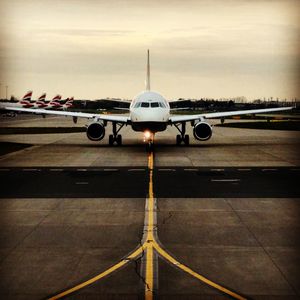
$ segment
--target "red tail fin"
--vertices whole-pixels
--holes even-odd
[[[46,97],[46,93],[44,93],[37,99],[40,101],[44,101]]]
[[[61,100],[61,95],[57,94],[59,95],[57,95],[51,100],[55,100],[53,101],[57,100]]]
[[[30,101],[32,96],[33,91],[32,93],[32,91],[28,91],[23,97],[22,100],[25,100]]]

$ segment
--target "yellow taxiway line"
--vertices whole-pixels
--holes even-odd
[[[143,245],[139,247],[129,255],[116,264],[99,274],[86,281],[49,298],[49,300],[53,300],[60,299],[85,287],[103,278],[124,266],[132,260],[133,260],[140,256],[146,250],[145,287],[145,300],[153,300],[154,278],[154,266],[153,262],[155,250],[160,256],[164,258],[172,264],[200,281],[221,292],[235,299],[242,300],[246,300],[246,298],[214,282],[186,266],[178,261],[160,246],[160,244],[155,237],[154,232],[156,224],[154,224],[155,208],[155,201],[153,189],[153,173],[154,159],[153,152],[150,152],[148,158],[149,180],[149,195],[147,201],[147,211],[148,215],[146,228],[147,232],[146,240],[144,241]]]
[[[153,298],[154,277],[153,264],[153,245],[154,237],[153,233],[154,227],[154,204],[153,181],[153,162],[154,158],[151,150],[148,157],[149,181],[148,202],[147,209],[148,215],[146,231],[147,229],[147,235],[146,240],[143,245],[147,248],[146,257],[146,262],[145,285],[145,300],[152,300]]]
[[[60,299],[77,291],[101,279],[107,276],[113,272],[119,269],[128,263],[132,260],[138,257],[144,250],[142,246],[138,247],[135,251],[125,258],[123,259],[119,262],[108,269],[86,281],[79,284],[56,295],[49,298],[47,299],[52,300]]]
[[[175,266],[199,280],[215,289],[219,290],[221,292],[230,296],[235,299],[244,300],[246,300],[246,298],[222,286],[214,282],[199,274],[183,264],[182,264],[169,254],[155,241],[154,240],[153,245],[155,250],[163,257]]]
[[[153,287],[153,249],[157,251],[159,254],[161,256],[177,267],[204,283],[235,299],[242,300],[247,300],[244,297],[214,282],[199,274],[183,264],[182,264],[164,250],[159,244],[156,240],[153,234],[154,228],[154,204],[153,181],[153,167],[154,163],[153,152],[150,152],[148,159],[148,167],[150,171],[149,178],[149,187],[148,210],[148,222],[147,231],[148,231],[146,243],[147,250],[146,273],[145,299],[149,300],[153,298],[153,293],[151,287]]]

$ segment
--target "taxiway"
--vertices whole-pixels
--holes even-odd
[[[183,265],[248,299],[299,299],[300,291],[299,275],[300,255],[299,224],[300,198],[297,184],[300,162],[299,152],[300,136],[298,132],[221,128],[215,127],[213,138],[204,144],[193,140],[190,147],[174,146],[176,129],[172,127],[167,131],[157,135],[153,161],[153,189],[156,206],[151,211],[156,217],[154,225],[159,243]],[[44,299],[85,282],[118,263],[141,244],[145,227],[145,213],[149,212],[144,200],[149,198],[149,160],[140,135],[127,127],[122,131],[124,147],[108,147],[106,138],[100,143],[89,142],[84,133],[50,134],[8,134],[0,136],[0,143],[27,144],[25,148],[13,147],[0,157],[0,175],[2,184],[0,204],[0,244],[1,294],[7,299]],[[151,260],[154,273],[153,296],[162,299],[228,299],[228,295],[213,288],[188,274],[162,255],[154,255]],[[86,298],[91,299],[137,299],[145,294],[145,252],[135,259],[131,259],[127,265],[69,295],[68,299]],[[72,126],[71,120],[66,118],[42,118],[30,116],[0,121],[2,127]],[[80,127],[85,123],[73,125]]]

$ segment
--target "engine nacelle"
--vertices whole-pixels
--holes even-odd
[[[99,141],[103,139],[105,135],[105,128],[103,123],[99,122],[92,122],[94,123],[90,123],[87,127],[86,133],[88,138],[93,141]]]
[[[201,141],[205,141],[211,138],[212,134],[212,126],[207,123],[202,121],[195,124],[195,125],[193,129],[193,134],[196,139]]]

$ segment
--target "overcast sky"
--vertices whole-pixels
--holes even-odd
[[[28,90],[33,90],[36,98],[43,92],[47,92],[47,98],[51,98],[58,93],[65,97],[92,99],[106,97],[118,97],[131,99],[144,88],[147,48],[151,50],[151,79],[152,89],[158,91],[168,99],[212,97],[227,97],[246,96],[249,100],[261,97],[300,98],[299,87],[300,25],[300,0],[229,0],[225,1],[211,0],[185,1],[167,0],[153,1],[117,0],[106,1],[96,0],[1,0],[0,5],[1,42],[0,46],[1,88],[1,96],[5,95],[4,85],[9,85],[9,92],[20,98]]]

